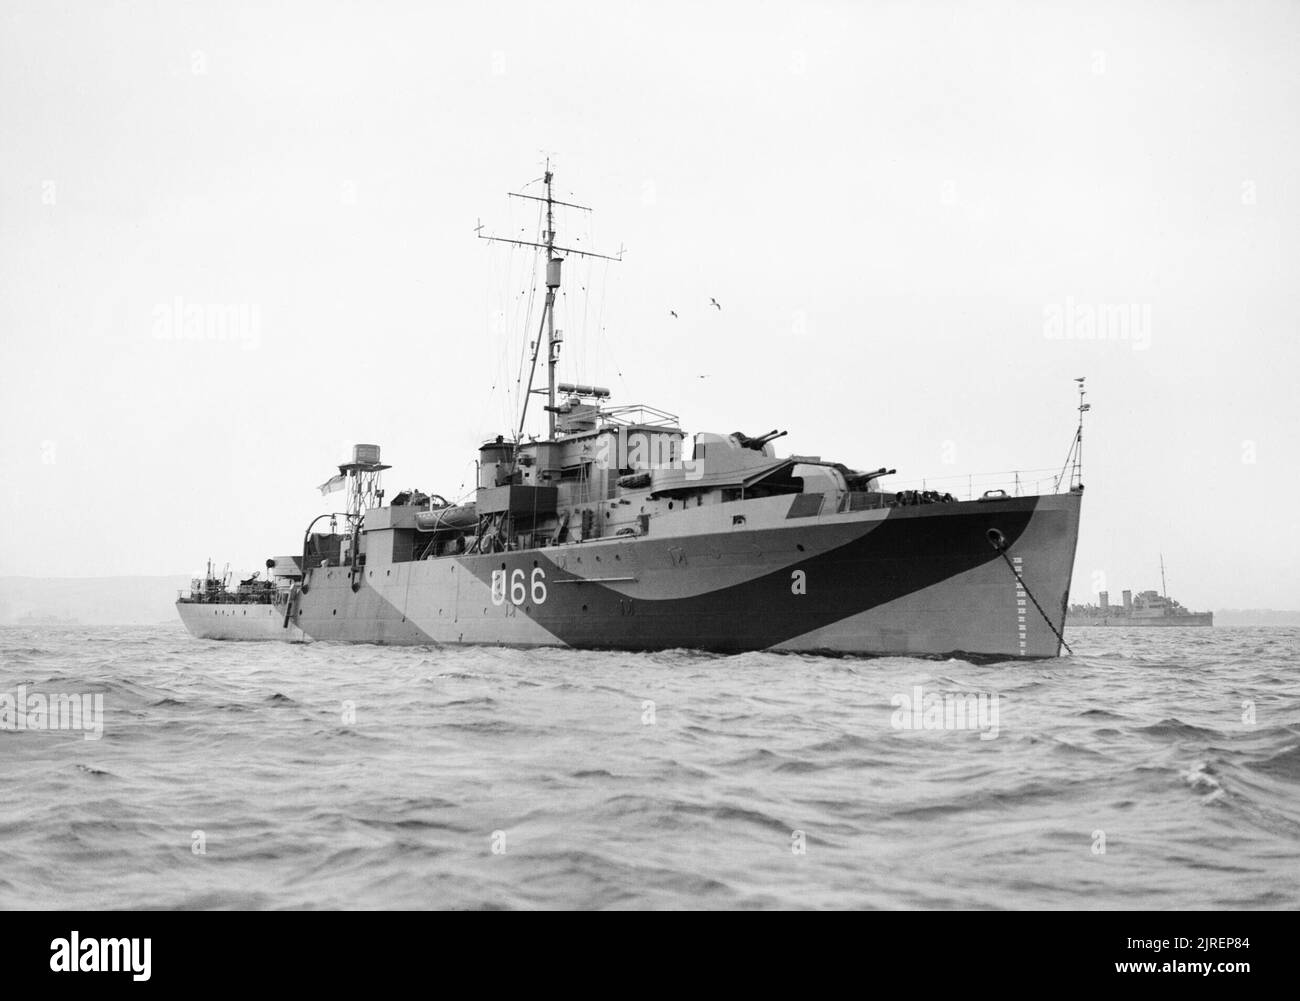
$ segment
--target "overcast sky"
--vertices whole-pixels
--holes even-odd
[[[510,427],[531,288],[530,257],[477,239],[474,230],[533,239],[536,214],[505,191],[536,191],[544,153],[554,156],[558,197],[596,207],[560,218],[561,239],[627,255],[620,264],[570,262],[559,317],[566,334],[562,375],[610,386],[618,403],[645,402],[678,414],[688,431],[789,430],[786,448],[965,492],[966,474],[1060,468],[1075,427],[1074,376],[1088,376],[1084,511],[1073,594],[1157,587],[1163,551],[1172,595],[1193,607],[1300,607],[1298,260],[1300,237],[1300,6],[1293,3],[1021,4],[495,3],[482,9],[425,3],[64,3],[0,2],[0,434],[0,574],[55,576],[191,573],[209,556],[245,569],[298,549],[305,524],[327,507],[316,490],[355,440],[383,445],[389,495],[409,485],[453,497],[470,489],[477,445]],[[186,336],[190,308],[229,321],[226,337]]]

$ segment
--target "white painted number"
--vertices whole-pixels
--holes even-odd
[[[531,580],[526,579],[524,569],[518,568],[511,573],[509,579],[509,602],[516,606],[524,604],[528,600],[530,589],[532,604],[541,605],[546,601],[548,592],[545,581],[545,572],[541,567],[532,569]],[[492,574],[491,594],[493,603],[499,606],[507,603],[507,572],[503,570],[494,570]]]

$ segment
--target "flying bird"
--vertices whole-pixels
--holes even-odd
[[[674,311],[670,309],[670,315],[674,318],[678,318],[678,314]]]
[[[716,298],[711,297],[710,301],[711,305],[720,311],[722,307],[717,301]]]

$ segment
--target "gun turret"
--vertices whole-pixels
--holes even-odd
[[[736,432],[732,435],[742,447],[760,451],[770,442],[786,435],[787,431],[774,430],[765,435],[752,438],[740,432]]]
[[[875,480],[884,476],[896,474],[897,470],[881,467],[874,471],[862,471],[850,469],[842,464],[836,464],[836,468],[844,475],[846,483],[851,490],[864,490],[871,489],[870,484]]]

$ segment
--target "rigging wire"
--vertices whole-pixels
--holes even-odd
[[[618,377],[624,393],[630,400],[630,393],[622,369],[614,355],[603,321],[607,293],[609,284],[608,277],[610,261],[605,261],[605,272],[601,282],[601,301],[598,316],[599,337],[604,345]]]
[[[487,255],[487,280],[484,286],[484,309],[485,337],[488,343],[494,342],[493,319],[495,312],[490,308],[492,299],[494,269],[493,256],[489,251]],[[504,382],[502,377],[509,374],[501,365],[502,358],[498,357],[490,388],[482,403],[477,417],[473,426],[476,431],[482,428],[486,414],[496,396],[497,389]]]
[[[502,346],[495,380],[485,401],[485,410],[494,397],[505,407],[502,417],[518,441],[523,432],[516,420],[526,413],[528,388],[524,384],[523,371],[543,347],[550,356],[551,347],[544,332],[530,342],[540,284],[539,271],[549,278],[544,254],[514,244],[503,278],[503,299],[508,307],[501,313],[484,310],[493,319],[499,317],[505,329],[494,331],[489,321],[487,335]],[[557,331],[571,324],[581,343],[567,356],[579,382],[595,377],[600,366],[602,345],[613,363],[623,390],[627,392],[627,383],[610,346],[603,321],[606,302],[610,259],[605,259],[595,337],[591,329],[593,282],[597,256],[580,253],[563,257],[581,285],[571,297],[568,285],[558,289],[554,308]],[[552,206],[555,231],[574,232],[574,246],[593,246],[594,224],[590,210],[558,203]],[[546,201],[538,199],[534,242],[545,244]],[[531,264],[531,281],[528,289],[513,293],[525,275],[514,272],[522,252]],[[585,216],[582,224],[569,225],[574,219],[569,207]],[[511,366],[511,349],[518,343],[518,366]],[[521,186],[526,190],[544,179],[537,178]],[[526,232],[526,227],[510,227],[513,233]],[[501,398],[495,397],[497,388],[504,390]]]
[[[583,360],[586,371],[579,381],[586,382],[598,382],[598,359],[593,359],[595,338],[591,337],[588,322],[590,303],[590,295],[592,264],[592,259],[588,258],[584,260],[586,274],[584,274],[581,288],[583,294],[581,330],[583,342]]]
[[[506,426],[514,430],[516,422],[516,418],[522,411],[526,391],[523,387],[523,369],[529,356],[528,343],[528,333],[531,329],[533,312],[537,291],[537,255],[530,251],[525,253],[532,266],[531,282],[526,303],[522,324],[514,328],[522,330],[519,352],[519,366],[515,381],[513,398],[508,401],[508,411],[504,416]],[[539,242],[543,224],[541,207],[537,210],[536,233]],[[512,252],[516,254],[524,254],[523,247],[512,247]],[[540,345],[534,350],[540,350]]]
[[[511,384],[511,357],[514,346],[514,329],[523,328],[525,335],[519,347],[521,356],[520,369],[526,356],[527,340],[526,335],[534,311],[537,287],[535,254],[521,255],[521,248],[512,245],[504,269],[497,269],[494,255],[488,254],[488,280],[485,286],[485,306],[486,344],[496,345],[492,384],[484,399],[474,428],[480,433],[489,433],[491,429],[484,426],[484,418],[494,402],[502,408],[497,425],[513,426],[513,414],[517,413],[518,387],[521,375],[516,373],[514,393]],[[531,287],[515,296],[513,291],[524,277],[525,267],[531,267]],[[490,308],[494,289],[503,308],[496,310]]]

